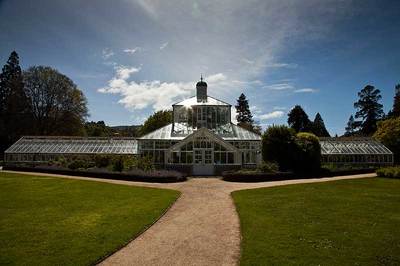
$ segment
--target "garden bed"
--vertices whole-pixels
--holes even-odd
[[[187,175],[183,173],[175,171],[161,170],[154,170],[146,172],[144,171],[115,172],[112,172],[106,169],[98,168],[89,169],[85,170],[74,170],[66,168],[53,167],[49,166],[35,166],[37,167],[19,166],[15,165],[13,166],[4,166],[3,170],[31,172],[46,173],[75,176],[94,177],[92,178],[110,179],[132,181],[144,182],[161,183],[165,183],[182,182],[187,180]]]

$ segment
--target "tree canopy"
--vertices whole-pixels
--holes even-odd
[[[254,132],[258,134],[261,134],[261,128],[258,124],[254,122],[252,113],[251,112],[248,101],[243,93],[241,93],[241,94],[237,100],[237,105],[235,106],[237,114],[236,119],[238,123],[238,125],[246,129]]]
[[[268,128],[264,133],[262,137],[262,157],[264,161],[269,161],[278,163],[280,170],[284,171],[292,169],[293,163],[293,155],[296,149],[295,142],[295,133],[294,129],[288,127],[283,125],[276,125]]]
[[[330,135],[326,128],[323,120],[320,114],[321,113],[317,113],[312,124],[312,133],[319,137],[330,137]]]
[[[95,121],[85,122],[85,131],[87,136],[92,137],[105,137],[112,136],[112,132],[111,128],[105,125],[104,121],[100,121],[94,122]]]
[[[379,103],[382,97],[380,93],[380,90],[370,85],[366,85],[358,94],[359,100],[353,104],[357,110],[355,118],[361,118],[362,122],[361,123],[361,132],[366,135],[372,135],[376,131],[377,125],[376,125],[379,120],[383,118],[384,114],[383,109],[383,105]]]
[[[31,113],[33,117],[34,130],[34,134],[45,135],[82,135],[84,132],[84,122],[88,114],[86,98],[74,83],[68,77],[49,67],[43,66],[33,66],[24,72],[25,91],[30,101]]]
[[[30,110],[29,102],[25,93],[22,72],[19,63],[19,58],[17,53],[14,50],[10,55],[0,74],[0,136],[3,142],[7,143],[16,141],[19,136],[26,133],[30,129],[29,120],[30,122],[29,108]]]
[[[247,100],[245,95],[242,93],[237,100],[237,105],[235,106],[237,114],[236,117],[238,124],[253,124],[254,120],[249,107],[248,100]]]
[[[288,117],[288,125],[297,132],[307,132],[311,131],[311,124],[312,124],[308,117],[306,113],[300,105],[297,105],[289,112]]]
[[[149,117],[144,123],[140,130],[140,134],[143,135],[147,134],[153,131],[169,124],[173,122],[173,118],[172,111],[170,110],[162,110],[156,112]]]
[[[393,109],[391,111],[391,117],[400,117],[400,84],[397,84],[395,87],[395,93],[393,105]]]
[[[377,130],[373,136],[376,139],[381,142],[393,152],[396,163],[400,163],[400,117],[389,119],[382,121],[378,122],[377,129]]]

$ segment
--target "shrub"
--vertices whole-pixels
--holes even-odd
[[[262,156],[264,161],[274,161],[278,163],[280,170],[284,171],[292,168],[293,154],[296,148],[295,139],[295,131],[292,129],[282,125],[280,126],[272,126],[268,128],[265,132],[262,137]]]
[[[378,169],[376,172],[378,176],[383,177],[393,178],[400,179],[400,167],[398,166],[396,167],[386,167]]]
[[[144,157],[139,157],[137,163],[137,168],[142,170],[145,171],[150,171],[155,169],[154,166],[152,159],[150,156],[142,156]]]
[[[126,156],[128,157],[124,157],[124,170],[127,171],[137,168],[138,164],[138,159],[137,161],[136,157],[132,156]]]
[[[277,163],[273,162],[267,162],[263,161],[258,167],[258,171],[260,172],[267,173],[274,173],[278,171],[279,169],[279,167]]]
[[[80,159],[75,159],[77,160],[73,160],[68,164],[68,168],[73,170],[80,169],[85,169],[90,167],[90,165],[87,161]]]
[[[124,169],[124,164],[123,157],[121,156],[116,156],[113,158],[112,165],[112,169],[113,171],[122,172]]]
[[[394,156],[395,162],[400,163],[400,117],[397,118],[389,119],[379,122],[378,121],[377,130],[373,136],[374,138],[382,143],[394,153]]]
[[[99,168],[104,168],[110,165],[111,163],[111,156],[107,155],[101,155],[98,154],[97,156],[96,154],[94,158],[95,166]]]
[[[293,167],[293,171],[300,173],[315,173],[319,171],[321,166],[321,149],[318,137],[311,133],[300,132],[296,136],[296,149],[294,154]]]

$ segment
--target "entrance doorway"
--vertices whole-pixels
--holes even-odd
[[[194,158],[193,171],[193,175],[212,175],[214,174],[213,153],[213,149],[194,149]]]

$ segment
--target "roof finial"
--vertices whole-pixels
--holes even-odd
[[[203,80],[202,74],[201,73],[201,83]]]

